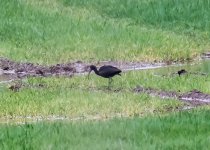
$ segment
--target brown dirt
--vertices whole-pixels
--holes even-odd
[[[0,67],[3,71],[3,73],[11,74],[11,73],[15,74],[20,78],[27,76],[41,76],[46,77],[44,76],[60,75],[71,76],[75,73],[82,73],[87,71],[88,69],[88,65],[83,63],[80,61],[75,62],[71,63],[62,64],[58,64],[50,66],[45,66],[37,64],[30,63],[26,62],[26,63],[17,62],[4,58],[0,58]]]

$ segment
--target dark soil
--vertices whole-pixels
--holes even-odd
[[[17,75],[20,78],[27,76],[47,76],[60,75],[71,76],[75,73],[82,73],[87,71],[88,69],[88,65],[83,63],[80,61],[75,62],[71,63],[62,64],[58,64],[50,66],[45,66],[37,64],[30,63],[26,62],[27,63],[15,62],[5,58],[0,58],[0,67],[3,71],[3,73],[7,73],[8,74],[12,73]]]

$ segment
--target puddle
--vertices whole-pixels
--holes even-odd
[[[168,66],[170,65],[168,65],[165,63],[151,63],[135,62],[124,62],[108,61],[101,61],[97,64],[98,68],[100,66],[107,65],[111,65],[121,69],[123,72],[130,71],[141,70],[154,69]],[[170,66],[173,65],[174,65],[176,64],[171,64]]]

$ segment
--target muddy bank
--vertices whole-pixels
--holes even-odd
[[[169,98],[177,99],[182,101],[187,102],[193,105],[194,106],[209,104],[210,104],[210,94],[206,94],[200,91],[195,89],[195,90],[190,91],[186,93],[182,93],[173,91],[164,91],[151,88],[144,88],[140,86],[137,86],[134,90],[134,92],[141,93],[145,93],[152,96],[157,96],[164,99]]]
[[[0,57],[0,75],[3,74],[14,74],[18,76],[18,77],[31,76],[44,76],[63,75],[72,76],[73,74],[80,75],[86,74],[89,70],[89,65],[94,65],[98,67],[100,67],[104,65],[111,65],[116,67],[120,69],[124,72],[128,71],[143,70],[160,68],[167,67],[178,66],[184,66],[189,65],[189,62],[186,64],[175,62],[167,61],[169,62],[152,62],[148,63],[144,62],[113,61],[100,61],[92,63],[87,63],[80,61],[64,63],[59,63],[54,65],[48,66],[41,65],[37,63],[25,62],[18,62],[11,60],[7,58]],[[204,60],[210,58],[210,52],[206,52],[201,55],[201,57]],[[195,63],[191,62],[190,65],[192,65]],[[196,61],[198,63],[201,59],[200,59]]]
[[[14,74],[18,76],[19,78],[27,76],[43,76],[43,77],[47,76],[60,75],[71,76],[75,73],[79,73],[86,72],[88,68],[88,65],[85,64],[80,61],[75,62],[71,63],[62,64],[58,64],[50,66],[45,66],[37,64],[35,64],[27,62],[25,63],[17,62],[4,58],[0,58],[0,66],[1,70],[0,73],[3,74]]]
[[[75,74],[77,75],[80,74],[84,74],[88,72],[89,70],[89,66],[90,64],[79,61],[66,63],[62,63],[49,66],[39,65],[41,64],[36,64],[28,62],[17,62],[10,60],[6,58],[0,58],[0,74],[7,74],[7,75],[11,74],[15,75],[19,78],[21,78],[27,76],[44,76],[42,77],[49,76],[60,75],[71,76]],[[92,64],[97,66],[98,67],[105,65],[111,65],[117,67],[123,71],[123,72],[133,70],[137,70],[152,69],[176,65],[180,65],[182,64],[177,64],[157,63],[153,63],[133,62],[113,61],[99,61],[101,62],[94,63]]]
[[[210,52],[208,51],[203,53],[202,52],[201,57],[203,59],[210,59]]]

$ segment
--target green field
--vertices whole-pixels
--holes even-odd
[[[196,150],[198,149],[207,150],[210,145],[209,140],[210,121],[209,111],[202,110],[193,111],[173,114],[169,116],[161,117],[140,118],[126,119],[117,119],[109,121],[76,122],[71,123],[65,122],[49,123],[45,122],[36,124],[2,126],[0,129],[1,134],[0,141],[0,146],[4,149],[44,149],[85,149],[83,150],[89,149],[96,150],[100,149],[104,150],[111,149],[131,149],[135,150],[142,149],[148,149],[155,150],[159,149],[163,150],[174,149],[185,149]]]
[[[23,79],[24,86],[17,93],[7,89],[11,84],[0,84],[0,91],[0,149],[140,149],[207,149],[209,141],[209,107],[205,106],[188,112],[178,112],[186,103],[172,99],[163,99],[133,92],[134,88],[139,85],[148,88],[153,88],[167,91],[186,92],[195,89],[210,94],[210,77],[190,74],[180,77],[176,75],[169,76],[183,67],[176,68],[124,72],[121,77],[116,77],[110,90],[107,89],[108,80],[91,74],[90,79],[85,76],[36,78],[27,78]],[[0,56],[17,61],[39,63],[45,65],[69,62],[81,60],[88,63],[106,60],[123,61],[162,62],[184,62],[197,59],[202,52],[210,51],[210,0],[131,0],[35,0],[0,0]],[[86,118],[91,117],[109,118],[120,114],[131,118],[114,118],[110,120],[87,121],[81,120],[73,122],[66,121],[30,123],[23,125],[17,125],[18,121],[24,123],[28,116],[35,118],[39,116],[46,118],[50,116],[58,116],[70,118],[82,117]],[[194,68],[193,71],[199,71],[210,72],[209,64],[204,64],[202,68]],[[44,87],[37,87],[40,83]]]
[[[1,46],[0,51],[1,55],[17,60],[26,61],[31,61],[46,64],[76,60],[94,61],[103,60],[154,61],[184,61],[195,58],[202,52],[210,49],[210,16],[208,12],[210,11],[209,0],[196,0],[192,2],[189,0],[184,1],[164,0],[157,1],[157,0],[144,1],[132,0],[108,0],[104,3],[99,0],[39,0],[35,1],[29,0],[1,0],[0,13],[0,42]]]

